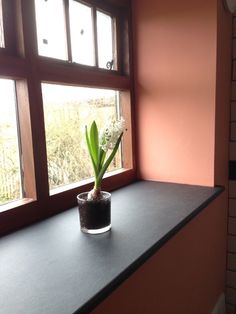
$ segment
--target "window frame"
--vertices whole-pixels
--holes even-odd
[[[103,189],[110,191],[136,180],[136,167],[134,155],[135,149],[134,126],[134,116],[133,75],[131,53],[131,18],[129,1],[122,1],[122,5],[117,5],[115,0],[108,2],[97,0],[79,1],[96,6],[100,10],[115,12],[117,17],[117,56],[118,70],[108,70],[41,56],[38,55],[34,1],[30,0],[4,0],[8,10],[14,8],[15,16],[13,32],[7,33],[5,38],[10,38],[9,42],[16,42],[15,46],[9,45],[5,48],[0,48],[0,77],[15,79],[18,106],[22,155],[23,155],[22,166],[24,170],[24,184],[25,198],[21,200],[1,206],[0,211],[0,234],[4,234],[26,225],[45,218],[76,205],[76,195],[92,188],[93,180],[92,178],[61,189],[58,193],[50,193],[49,189],[47,169],[46,138],[45,139],[43,104],[41,86],[41,82],[100,88],[116,89],[120,91],[121,99],[121,111],[127,123],[128,130],[123,137],[123,143],[124,168],[105,175],[103,182]]]

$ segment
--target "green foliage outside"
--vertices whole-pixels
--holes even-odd
[[[10,123],[6,122],[5,124],[0,124],[0,205],[20,198],[21,194],[20,183],[20,172],[19,163],[18,144],[15,135],[14,129]]]
[[[48,172],[50,189],[77,182],[93,176],[93,171],[85,140],[85,125],[91,124],[91,121],[96,120],[99,127],[103,127],[109,117],[117,115],[116,108],[115,97],[108,99],[102,99],[87,101],[83,103],[72,102],[60,104],[48,103],[44,106],[45,124],[48,165]],[[18,154],[17,140],[15,135],[6,124],[0,124],[0,205],[7,202],[21,198],[19,157]],[[121,155],[119,152],[114,159],[108,170],[110,171],[121,167]]]
[[[108,117],[112,116],[116,117],[116,107],[114,97],[108,100],[91,101],[79,104],[71,102],[60,106],[52,104],[44,107],[46,120],[45,118],[47,145],[48,170],[50,190],[67,184],[74,183],[93,176],[93,171],[85,140],[85,126],[95,119],[101,127],[105,124]],[[109,169],[110,171],[121,167],[120,154],[117,155]]]

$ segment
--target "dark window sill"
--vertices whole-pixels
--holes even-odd
[[[101,235],[87,235],[80,232],[77,207],[41,222],[4,237],[0,241],[0,278],[1,282],[0,293],[0,303],[2,313],[61,313],[87,313],[106,297],[120,284],[151,256],[179,230],[202,210],[224,190],[219,187],[214,188],[175,184],[141,181],[122,188],[112,193],[112,231]]]

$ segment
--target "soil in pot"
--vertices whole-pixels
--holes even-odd
[[[111,194],[107,192],[102,191],[101,196],[97,199],[88,199],[88,192],[82,193],[77,196],[79,210],[81,230],[87,233],[101,233],[110,230],[111,226]]]

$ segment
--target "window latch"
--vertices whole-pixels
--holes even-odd
[[[114,62],[114,60],[110,60],[112,61],[108,61],[106,64],[106,68],[109,70],[112,70]]]

